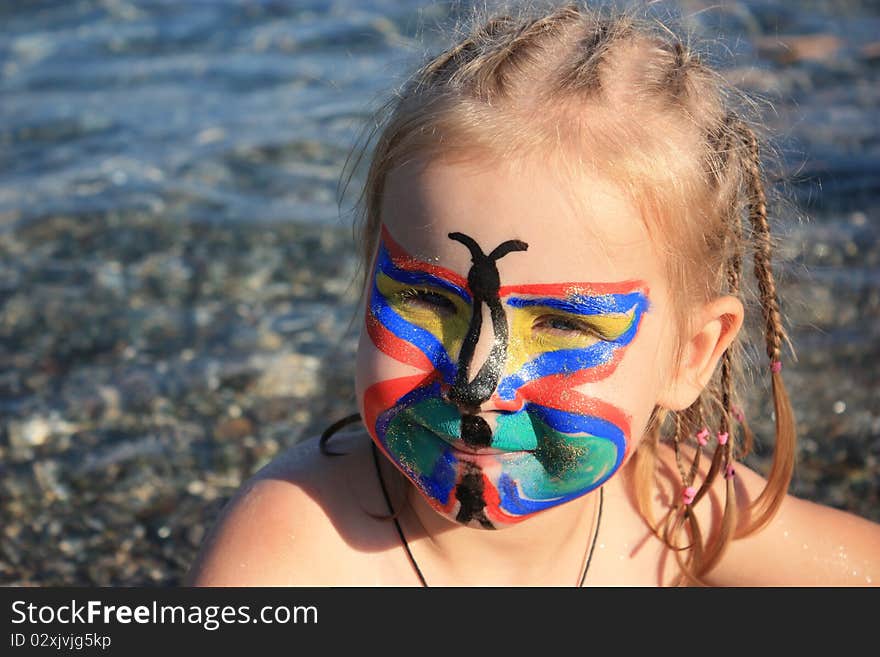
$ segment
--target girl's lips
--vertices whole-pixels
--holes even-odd
[[[494,455],[508,453],[517,452],[520,450],[505,450],[489,447],[476,447],[467,443],[460,438],[449,435],[434,428],[429,426],[426,423],[415,420],[414,424],[423,429],[454,449],[455,451],[476,456],[483,455]]]
[[[532,450],[507,450],[490,447],[476,447],[467,443],[459,438],[454,438],[450,436],[440,433],[433,429],[424,425],[419,425],[447,444],[454,450],[459,453],[472,456],[488,456],[506,454],[517,454],[524,453]]]
[[[474,446],[466,442],[459,437],[450,435],[413,418],[415,424],[436,437],[454,449],[458,453],[475,456],[480,456],[506,454],[517,454],[534,451],[532,450],[504,449],[494,448],[489,446],[483,447]]]
[[[450,455],[460,462],[466,462],[478,466],[482,470],[485,475],[500,476],[504,468],[509,464],[517,461],[532,454],[532,451],[506,451],[494,449],[490,451],[485,449],[481,451],[473,451],[473,448],[467,448],[472,451],[465,451],[450,445]]]
[[[508,450],[502,450],[490,447],[475,447],[466,443],[459,439],[452,441],[449,440],[445,437],[440,437],[457,451],[475,455],[491,455],[509,453],[511,452]]]

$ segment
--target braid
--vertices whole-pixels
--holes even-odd
[[[697,401],[691,407],[693,416],[693,420],[691,424],[691,431],[686,435],[691,436],[698,430],[701,430],[704,425],[703,415],[702,398],[698,397]],[[700,456],[703,450],[698,448],[695,452],[688,475],[687,484],[692,485],[699,470]]]
[[[725,352],[722,359],[720,381],[722,399],[721,424],[721,432],[728,434],[729,438],[724,451],[724,460],[726,468],[732,467],[734,456],[734,440],[731,422],[732,406],[734,394],[732,344]],[[727,264],[726,279],[729,294],[738,295],[740,290],[742,269],[742,259],[743,227],[740,212],[732,212],[728,218],[728,239],[731,245],[731,251]],[[733,147],[731,130],[735,120],[729,115],[724,120],[725,132],[724,151],[729,154]],[[751,447],[750,432],[747,432],[747,446],[746,453]]]
[[[732,467],[734,457],[733,453],[735,441],[733,435],[731,420],[731,407],[734,393],[733,376],[733,357],[731,352],[733,344],[725,352],[722,357],[720,378],[721,398],[720,432],[728,435],[728,440],[724,446],[724,459],[725,469]],[[742,260],[739,245],[741,239],[742,225],[737,215],[735,228],[736,232],[734,251],[731,255],[728,263],[727,274],[728,290],[730,294],[737,295],[739,291]]]
[[[754,257],[754,270],[757,281],[764,320],[766,352],[770,360],[771,379],[776,425],[774,455],[766,486],[751,507],[756,513],[748,528],[742,531],[743,536],[750,534],[766,525],[774,516],[786,493],[793,472],[796,437],[796,430],[792,408],[781,374],[781,343],[786,337],[780,314],[775,281],[771,267],[771,240],[757,138],[751,129],[739,121],[736,127],[746,151],[743,161],[749,217],[752,228]]]
[[[684,47],[680,42],[676,41],[672,46],[673,61],[667,74],[664,86],[673,97],[679,97],[685,88],[689,61],[686,56],[686,52]]]
[[[681,478],[683,482],[687,483],[687,475],[682,460],[680,445],[682,433],[683,433],[682,428],[684,424],[684,417],[685,412],[679,412],[674,415],[675,428],[673,435],[673,444],[676,464]]]
[[[714,543],[707,549],[703,560],[699,564],[699,574],[710,572],[722,558],[734,533],[737,517],[736,490],[733,481],[734,444],[735,440],[731,422],[731,407],[733,396],[733,358],[731,345],[722,356],[719,381],[720,394],[719,437],[710,468],[702,487],[695,497],[695,502],[712,486],[719,472],[723,467],[726,481],[725,503],[721,526]],[[729,294],[738,295],[740,286],[742,259],[740,246],[742,242],[742,223],[738,212],[734,212],[728,216],[726,241],[731,245],[726,267],[727,290]],[[724,165],[728,165],[726,154],[730,147],[730,130],[725,129],[725,138],[718,148],[725,160]],[[729,127],[729,120],[724,120],[725,128]],[[726,437],[725,441],[721,440],[722,435]]]
[[[753,229],[755,275],[757,279],[765,321],[765,334],[767,354],[771,362],[779,362],[781,344],[784,333],[778,305],[775,281],[771,268],[771,246],[770,231],[767,217],[766,200],[760,168],[760,158],[757,140],[752,130],[740,123],[748,154],[744,162],[746,172],[749,197],[749,216]]]
[[[426,65],[419,74],[419,87],[426,87],[439,82],[441,74],[451,70],[447,83],[472,87],[478,97],[487,97],[492,93],[506,92],[508,67],[518,64],[525,50],[536,45],[539,39],[557,33],[564,24],[584,18],[577,6],[573,4],[560,8],[549,15],[538,18],[515,19],[509,15],[492,17],[470,36]]]
[[[568,67],[561,72],[558,85],[564,90],[577,90],[598,91],[602,85],[599,71],[607,56],[609,47],[613,42],[631,33],[631,25],[626,21],[610,21],[597,16],[594,27],[587,29],[586,34],[579,43],[580,56]]]
[[[456,45],[452,48],[440,54],[426,65],[422,69],[417,76],[414,92],[417,93],[424,88],[430,86],[437,81],[439,77],[451,63],[463,53],[475,53],[475,42],[473,37],[464,40]]]
[[[453,47],[439,55],[422,68],[418,74],[414,91],[417,92],[441,82],[441,74],[451,71],[451,76],[442,82],[460,81],[464,77],[463,72],[472,67],[472,62],[477,58],[481,47],[485,48],[487,43],[502,33],[513,20],[510,16],[497,16],[490,19],[472,34],[458,43]]]

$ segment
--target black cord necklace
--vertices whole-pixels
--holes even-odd
[[[423,587],[429,587],[411,551],[406,538],[394,511],[382,476],[378,454],[375,444],[371,440],[371,447],[374,461],[380,485],[390,514],[393,520],[403,546],[414,569]],[[603,488],[600,488],[598,513],[595,525],[595,529],[587,551],[583,573],[577,586],[582,587],[589,569],[600,527],[604,497]]]

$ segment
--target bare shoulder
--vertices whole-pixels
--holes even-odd
[[[189,584],[199,586],[331,585],[352,582],[348,569],[366,555],[386,551],[390,534],[386,523],[375,517],[388,514],[377,485],[368,439],[364,433],[335,436],[331,448],[344,454],[337,457],[321,453],[317,437],[304,441],[282,453],[245,483],[227,505],[203,546],[187,578]]]
[[[880,582],[880,525],[853,514],[798,498],[787,493],[773,518],[762,530],[733,540],[721,561],[707,576],[708,583],[725,586],[808,586],[835,585],[839,586],[876,585]],[[750,509],[765,489],[767,482],[763,476],[742,464],[737,464],[735,478],[739,534],[750,523]],[[718,476],[707,499],[694,508],[701,525],[713,532],[720,523],[726,497],[724,479]],[[661,467],[671,473],[675,468],[672,449],[660,450]]]

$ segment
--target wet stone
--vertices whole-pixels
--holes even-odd
[[[252,435],[255,431],[255,426],[249,419],[242,417],[236,418],[228,418],[218,423],[214,428],[214,436],[220,440],[232,440],[239,439]]]

